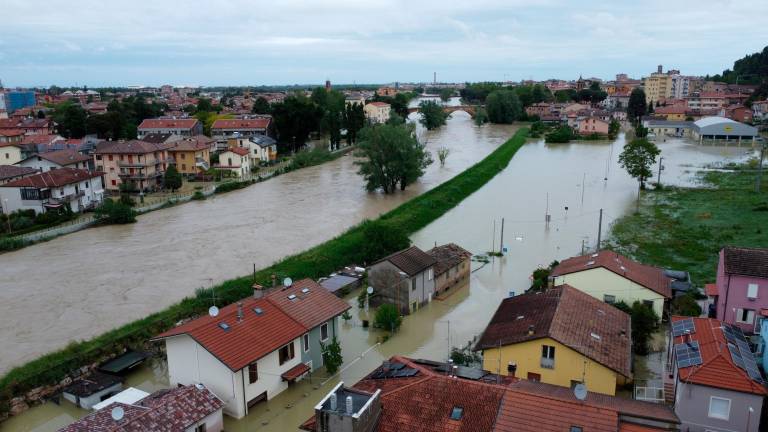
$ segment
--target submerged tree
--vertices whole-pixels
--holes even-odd
[[[638,180],[640,190],[645,189],[645,182],[652,174],[651,167],[656,161],[656,157],[661,153],[660,149],[653,143],[643,138],[636,138],[625,145],[623,150],[619,157],[620,166],[626,170],[632,177]],[[638,191],[637,204],[637,208],[639,211],[639,193]]]
[[[446,147],[440,147],[437,151],[437,155],[441,166],[444,166],[448,155],[450,154],[450,149]]]
[[[447,119],[448,115],[440,104],[433,100],[425,100],[419,104],[420,123],[429,130],[435,129],[445,124]]]
[[[522,104],[518,96],[514,91],[508,90],[497,90],[488,95],[486,99],[486,108],[489,119],[492,123],[503,124],[509,124],[520,118],[523,112]]]

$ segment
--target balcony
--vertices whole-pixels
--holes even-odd
[[[173,158],[168,158],[166,159],[155,159],[148,161],[138,162],[140,161],[135,161],[131,162],[127,161],[118,161],[117,166],[123,168],[142,168],[154,166],[159,165],[165,163],[174,163]]]
[[[553,358],[546,358],[542,357],[540,362],[540,366],[543,368],[550,369],[554,369],[555,363]]]
[[[139,173],[118,173],[118,175],[121,179],[128,180],[146,180],[153,179],[159,177],[163,175],[163,173],[158,171],[154,171],[156,172],[148,174],[137,172]]]
[[[85,195],[85,191],[81,190],[81,191],[63,196],[53,198],[57,201],[62,202],[69,202],[74,201],[84,196]]]

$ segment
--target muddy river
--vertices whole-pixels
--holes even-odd
[[[393,354],[444,361],[451,346],[465,345],[481,332],[501,299],[512,293],[526,290],[533,268],[579,253],[582,247],[594,247],[597,236],[599,208],[604,208],[603,239],[611,222],[633,208],[637,184],[618,167],[617,158],[624,142],[622,136],[614,142],[594,142],[551,145],[532,140],[517,153],[506,170],[447,214],[411,237],[416,245],[427,249],[436,243],[455,242],[478,255],[498,246],[501,218],[505,218],[504,242],[509,254],[482,267],[475,262],[469,284],[442,300],[437,300],[405,319],[402,329],[386,342],[379,345],[383,333],[360,326],[367,313],[357,308],[354,293],[349,296],[353,319],[342,325],[341,340],[345,362],[341,376],[326,377],[322,370],[269,401],[258,406],[242,421],[225,418],[226,431],[292,431],[313,413],[313,407],[339,379],[351,385]],[[267,261],[337,234],[348,224],[374,215],[443,180],[486,153],[511,133],[511,128],[474,127],[466,116],[453,119],[430,139],[430,146],[449,145],[454,149],[444,170],[432,165],[423,185],[402,196],[384,198],[363,193],[349,158],[288,176],[213,200],[147,215],[133,227],[92,230],[59,240],[74,249],[68,252],[52,242],[56,255],[37,247],[22,251],[40,260],[53,258],[55,265],[76,281],[33,274],[31,279],[47,281],[41,288],[25,277],[23,287],[33,292],[42,289],[56,301],[29,300],[49,313],[53,304],[66,300],[71,306],[86,301],[97,291],[113,287],[113,296],[102,296],[99,312],[67,312],[49,328],[70,320],[108,327],[117,311],[153,310],[144,301],[171,302],[165,297],[185,295],[212,273],[222,276],[222,267],[234,275],[247,273],[253,260]],[[713,162],[745,158],[748,148],[702,147],[676,140],[659,143],[664,159],[663,183],[689,185],[696,167]],[[60,407],[49,402],[1,425],[0,430],[52,431],[87,413],[68,404]],[[150,391],[168,384],[164,362],[154,361],[131,376],[128,384]],[[15,322],[0,314],[7,337],[19,350],[24,339],[17,334]],[[643,379],[653,379],[659,368],[651,364],[642,364]],[[92,240],[91,235],[117,242],[121,247],[109,248]],[[64,254],[84,266],[76,269],[63,265]],[[283,221],[278,214],[286,207],[299,212]],[[11,255],[14,265],[31,270],[21,257]],[[549,225],[544,223],[546,208],[552,216]],[[136,231],[141,241],[120,230]],[[282,209],[272,205],[272,199],[282,201]],[[120,255],[119,259],[101,257],[107,253]],[[63,295],[72,289],[81,297]],[[98,283],[79,285],[95,277]],[[138,232],[153,227],[151,234]],[[57,345],[51,336],[48,345]],[[6,288],[17,285],[4,282]]]

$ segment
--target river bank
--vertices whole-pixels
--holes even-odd
[[[317,278],[351,262],[361,262],[360,257],[364,242],[362,225],[357,225],[332,240],[301,253],[287,258],[250,276],[229,280],[213,288],[197,290],[195,297],[188,297],[165,310],[128,324],[87,341],[72,343],[62,350],[49,354],[12,370],[0,380],[0,396],[4,399],[2,407],[11,408],[8,402],[10,397],[27,393],[37,387],[61,381],[69,372],[82,366],[114,355],[127,346],[139,346],[152,336],[170,327],[180,320],[198,314],[206,309],[214,292],[221,303],[230,303],[247,295],[253,282],[270,283],[271,275],[289,275],[294,278],[309,277]],[[521,129],[516,135],[479,162],[453,178],[381,216],[380,221],[395,224],[408,233],[414,232],[436,219],[478,189],[504,168],[515,153],[525,142],[526,129]]]
[[[756,173],[742,170],[719,170],[698,173],[699,187],[666,187],[660,190],[646,190],[641,195],[640,212],[626,215],[613,224],[608,246],[617,251],[649,264],[689,271],[694,282],[698,286],[715,281],[719,250],[725,245],[752,247],[765,247],[768,243],[768,184],[764,176],[761,195],[754,191]]]

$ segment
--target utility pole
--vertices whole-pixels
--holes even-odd
[[[768,147],[768,143],[764,143],[761,147],[757,178],[756,177],[755,192],[760,193],[762,178],[762,170],[766,147]]]
[[[504,246],[503,247],[504,229],[504,218],[502,218],[501,226],[500,243],[500,247],[499,251],[502,255],[503,254],[503,250]]]
[[[601,208],[599,212],[599,221],[598,230],[597,243],[596,252],[599,252],[601,247],[601,233],[602,225],[603,213],[603,209]]]
[[[660,186],[661,186],[660,180],[661,172],[664,168],[662,164],[663,160],[663,157],[660,157],[659,162],[658,174],[657,181],[657,185]]]
[[[583,173],[582,185],[581,202],[582,207],[583,207],[584,201],[585,183],[586,173]]]

